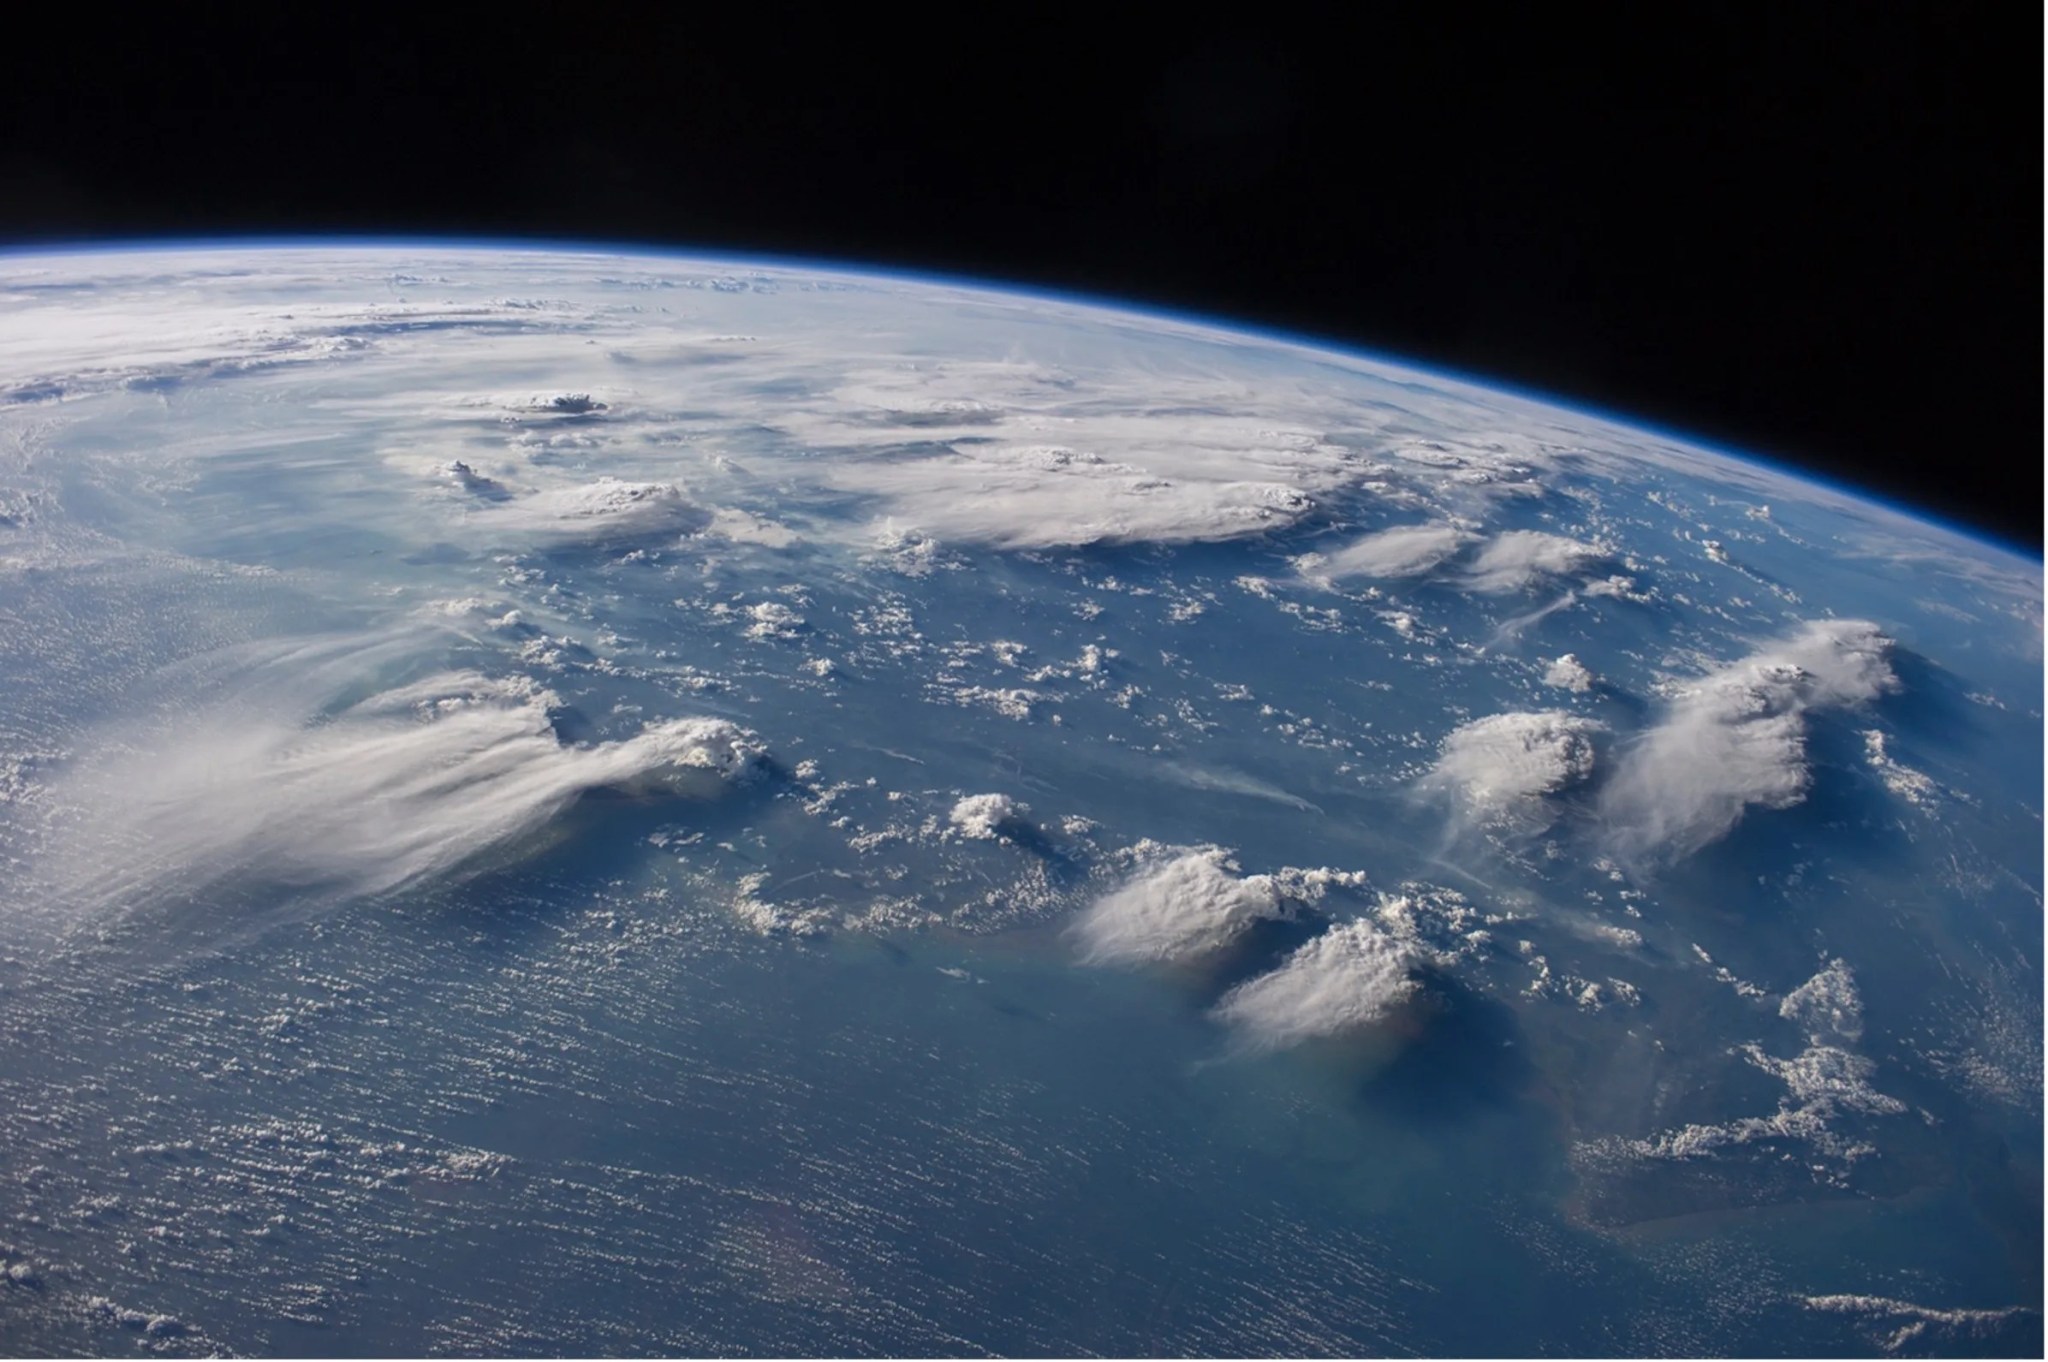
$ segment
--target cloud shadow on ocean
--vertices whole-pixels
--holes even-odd
[[[1529,1103],[1537,1072],[1524,1050],[1520,1028],[1512,1011],[1443,973],[1431,971],[1422,975],[1426,989],[1409,1011],[1406,1027],[1411,1033],[1392,1059],[1359,1083],[1358,1097],[1379,1111],[1416,1124],[1447,1124],[1483,1116],[1508,1114]]]
[[[1048,880],[1058,887],[1064,888],[1076,885],[1087,879],[1091,869],[1090,861],[1078,850],[1062,846],[1047,835],[1041,826],[1020,818],[1006,821],[1001,828],[1001,835],[1022,851],[1038,859],[1044,867]]]
[[[1235,986],[1281,967],[1293,953],[1328,927],[1328,918],[1314,910],[1299,909],[1291,917],[1267,918],[1252,922],[1242,933],[1210,957],[1183,965],[1205,995],[1204,1008],[1210,1008]]]
[[[1939,735],[1942,745],[1952,751],[1955,761],[1993,761],[2010,755],[1998,746],[2000,738],[1995,726],[1987,723],[1984,707],[1972,700],[1963,681],[1953,672],[1912,649],[1895,644],[1889,659],[1903,689],[1883,702],[1884,716],[1903,734]]]

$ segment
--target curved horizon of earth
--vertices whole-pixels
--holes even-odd
[[[0,1351],[30,1354],[2040,1354],[2042,1335],[2042,575],[2039,561],[1846,490],[1553,402],[1383,360],[1113,306],[828,268],[552,247],[305,243],[0,254]]]

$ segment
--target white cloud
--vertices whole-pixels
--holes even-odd
[[[889,520],[952,541],[1015,549],[1107,544],[1218,541],[1272,533],[1293,524],[1314,509],[1312,493],[1294,482],[1243,480],[1218,467],[1159,459],[1172,477],[1075,449],[1054,446],[970,445],[930,459],[851,462],[828,470],[834,484],[886,498]]]
[[[1420,990],[1412,974],[1421,957],[1414,945],[1383,932],[1369,922],[1359,920],[1335,926],[1298,948],[1279,968],[1238,985],[1215,1008],[1217,1017],[1242,1029],[1253,1049],[1272,1049],[1364,1027],[1383,1020]]]
[[[1865,1336],[1885,1353],[1895,1355],[1911,1345],[1918,1355],[1939,1355],[1978,1351],[1959,1347],[1962,1342],[1994,1338],[2018,1321],[2039,1313],[2023,1305],[1994,1308],[1936,1308],[1890,1298],[1861,1294],[1837,1294],[1798,1297],[1808,1309],[1853,1317],[1862,1325]]]
[[[1597,1142],[1591,1150],[1641,1158],[1691,1160],[1760,1141],[1798,1141],[1828,1162],[1812,1165],[1818,1180],[1834,1177],[1834,1169],[1867,1156],[1873,1148],[1837,1129],[1844,1116],[1889,1117],[1906,1112],[1905,1104],[1871,1086],[1876,1067],[1870,1059],[1847,1048],[1861,1035],[1861,1004],[1851,971],[1838,959],[1783,1000],[1781,1014],[1807,1031],[1806,1048],[1789,1059],[1779,1059],[1752,1042],[1738,1051],[1751,1064],[1781,1081],[1787,1090],[1772,1115],[1742,1118],[1718,1124],[1693,1124],[1649,1138]]]
[[[563,745],[549,722],[554,696],[522,678],[490,678],[474,672],[445,672],[343,703],[341,679],[364,680],[366,669],[347,670],[344,651],[313,649],[273,665],[291,671],[291,684],[223,700],[215,711],[143,743],[133,754],[81,775],[65,794],[81,814],[52,869],[63,901],[92,916],[241,889],[258,890],[287,914],[465,872],[491,857],[519,857],[547,844],[550,823],[581,794],[604,787],[646,794],[712,795],[759,753],[750,735],[720,718],[679,718],[650,723],[630,738],[583,747]]]
[[[1487,543],[1472,564],[1464,580],[1474,590],[1492,593],[1517,592],[1546,578],[1575,575],[1609,559],[1609,553],[1601,548],[1562,536],[1537,531],[1517,530],[1500,533]]]
[[[744,631],[747,636],[756,640],[789,639],[797,637],[805,627],[805,621],[797,612],[780,602],[768,601],[748,607],[744,613],[752,621]]]
[[[1291,911],[1273,877],[1265,875],[1238,876],[1226,850],[1208,846],[1148,864],[1115,890],[1103,896],[1080,915],[1072,929],[1081,944],[1083,960],[1090,964],[1163,962],[1199,956],[1221,948],[1259,920],[1285,917]]]
[[[1586,780],[1594,770],[1596,758],[1593,736],[1603,730],[1598,722],[1561,711],[1503,713],[1480,719],[1458,728],[1445,739],[1437,762],[1425,784],[1458,792],[1467,805],[1484,814],[1534,814],[1536,802]]]
[[[1861,1038],[1863,1025],[1860,995],[1855,985],[1852,972],[1844,961],[1838,958],[1811,979],[1786,995],[1780,1005],[1780,1015],[1800,1025],[1816,1044],[1834,1038],[1853,1043]]]
[[[1750,806],[1782,809],[1803,801],[1811,781],[1806,759],[1806,715],[1811,711],[1866,702],[1898,686],[1887,659],[1891,641],[1867,621],[1826,620],[1809,623],[1800,633],[1712,674],[1678,694],[1663,722],[1645,733],[1624,758],[1602,796],[1602,811],[1623,854],[1684,857],[1728,834]]]
[[[1469,532],[1448,524],[1426,524],[1393,528],[1369,535],[1333,552],[1316,565],[1316,575],[1331,579],[1359,576],[1394,578],[1422,575],[1442,564],[1475,538]]]
[[[711,513],[688,500],[680,488],[668,483],[629,481],[603,476],[591,483],[549,489],[477,512],[471,522],[496,540],[549,545],[587,544],[599,546],[691,533],[711,525]]]
[[[962,836],[971,839],[991,840],[1001,836],[1005,827],[1016,823],[1029,814],[1029,807],[1002,793],[989,793],[963,797],[954,804],[949,816],[950,823],[960,830]]]
[[[1927,808],[1939,802],[1942,792],[1940,786],[1923,772],[1899,762],[1889,754],[1886,734],[1876,728],[1863,732],[1867,763],[1891,793],[1921,808]]]
[[[1567,690],[1576,693],[1590,692],[1598,681],[1594,674],[1575,654],[1565,653],[1547,665],[1542,680],[1546,686]]]

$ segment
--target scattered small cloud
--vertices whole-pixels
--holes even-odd
[[[2021,1305],[1995,1308],[1936,1308],[1890,1298],[1861,1294],[1807,1295],[1797,1299],[1809,1310],[1852,1317],[1872,1344],[1888,1355],[1898,1355],[1907,1348],[1937,1354],[1964,1352],[1958,1345],[1971,1341],[1993,1339],[2029,1318],[2038,1318],[2038,1311]],[[2039,1328],[2034,1331],[2033,1346],[2039,1346]]]
[[[1851,970],[1841,958],[1833,960],[1819,973],[1784,997],[1779,1008],[1781,1016],[1800,1025],[1816,1043],[1832,1039],[1852,1043],[1861,1039],[1863,1028],[1862,1006]]]
[[[1899,762],[1889,753],[1887,735],[1877,728],[1863,731],[1867,763],[1890,793],[1920,808],[1929,808],[1940,801],[1942,790],[1940,785],[1922,772]]]
[[[1903,1102],[1877,1090],[1871,1083],[1877,1068],[1869,1058],[1849,1048],[1861,1034],[1861,1003],[1851,970],[1837,959],[1783,1000],[1780,1014],[1806,1031],[1806,1047],[1791,1058],[1778,1058],[1756,1043],[1743,1044],[1735,1053],[1784,1084],[1786,1091],[1773,1114],[1714,1123],[1695,1123],[1648,1138],[1597,1141],[1581,1150],[1585,1154],[1686,1161],[1705,1158],[1759,1142],[1791,1142],[1805,1146],[1816,1161],[1809,1165],[1817,1181],[1840,1182],[1842,1169],[1875,1152],[1872,1145],[1839,1128],[1845,1119],[1896,1116],[1908,1110]]]

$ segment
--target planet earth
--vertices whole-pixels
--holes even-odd
[[[2042,1349],[2042,568],[2039,560],[1849,489],[1537,396],[1217,323],[936,280],[572,247],[284,242],[8,255],[0,268],[0,1352],[19,1354],[2035,1355]]]

